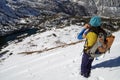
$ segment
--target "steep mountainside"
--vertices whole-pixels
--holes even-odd
[[[116,17],[120,17],[120,1],[118,0],[0,0],[0,36],[3,36],[14,33],[14,32],[22,30],[23,31],[27,29],[35,28],[39,28],[41,30],[45,30],[52,27],[53,26],[55,27],[60,25],[60,26],[71,22],[71,17],[75,16],[79,17],[96,15],[97,14],[103,16]]]
[[[98,15],[110,17],[120,17],[120,0],[72,0],[70,1],[76,2],[80,4],[82,3],[84,7],[85,6],[86,7],[88,12],[93,14],[94,12],[96,14],[97,12]]]
[[[78,3],[73,3],[68,0],[64,1],[66,0],[0,0],[0,35],[4,35],[12,33],[13,31],[20,30],[24,28],[26,29],[27,28],[31,28],[31,26],[33,27],[46,21],[47,19],[48,21],[48,18],[52,16],[52,18],[57,14],[63,14],[59,16],[62,17],[62,15],[63,15],[67,16],[65,15],[77,16],[75,15],[82,16],[87,16],[88,14],[84,7],[81,5],[76,4]]]

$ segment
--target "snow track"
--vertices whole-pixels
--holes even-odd
[[[45,74],[50,73],[48,74],[54,73],[54,75],[56,74],[60,74],[61,76],[65,76],[65,72],[67,77],[68,73],[68,72],[72,72],[68,74],[75,74],[71,71],[72,69],[69,70],[69,68],[73,68],[74,70],[73,66],[74,68],[73,64],[77,64],[75,63],[78,58],[79,60],[79,55],[77,54],[74,55],[74,57],[71,53],[72,50],[69,52],[70,49],[74,47],[71,46],[66,48],[61,48],[57,50],[52,51],[40,54],[35,54],[27,56],[18,56],[22,58],[21,59],[19,58],[15,59],[17,60],[17,62],[10,65],[6,67],[0,68],[1,79],[2,77],[5,80],[9,80],[7,79],[13,80],[20,76],[21,76],[20,80],[23,77],[24,80],[24,77],[26,77],[25,79],[29,78],[28,76],[32,77],[33,76],[33,78],[29,80],[35,80],[33,75],[39,76],[41,76],[41,74]],[[47,80],[45,79],[49,77],[47,77],[45,77],[41,80]],[[48,76],[52,78],[55,78],[53,77],[52,77],[48,75]],[[9,57],[8,62],[10,62],[9,59],[10,59]],[[3,77],[6,75],[8,77]],[[13,56],[15,55],[11,56],[11,57],[15,57]],[[79,65],[78,63],[78,67],[79,69]],[[78,57],[76,56],[75,55],[78,55]],[[26,76],[24,76],[25,74]],[[61,78],[62,80],[62,77]]]

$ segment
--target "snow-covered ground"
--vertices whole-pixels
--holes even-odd
[[[58,46],[71,43],[78,41],[77,39],[77,35],[81,29],[81,27],[79,26],[71,25],[73,26],[69,26],[63,29],[53,29],[50,31],[49,31],[42,33],[38,33],[29,37],[25,38],[22,42],[17,43],[14,41],[15,42],[10,42],[8,46],[1,51],[6,51],[6,50],[10,51],[8,52],[3,56],[0,59],[1,61],[3,58],[6,59],[0,62],[0,80],[86,80],[86,79],[79,75],[80,70],[81,58],[82,57],[81,54],[83,48],[84,42],[79,43],[74,45],[72,45],[65,47],[61,47],[48,51],[47,51],[40,53],[36,53],[38,52],[28,55],[20,54],[18,53],[25,52],[34,51],[38,50],[42,50],[47,49]],[[94,60],[93,65],[91,76],[91,77],[87,79],[88,80],[119,80],[120,76],[120,56],[119,51],[120,42],[119,44],[120,39],[119,37],[120,31],[114,33],[115,37],[116,37],[112,47],[111,50],[111,52],[101,56]],[[12,53],[12,55],[8,55],[11,53]]]

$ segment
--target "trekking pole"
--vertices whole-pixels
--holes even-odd
[[[110,55],[110,49],[109,47],[108,52]]]
[[[103,59],[105,56],[105,54],[103,54]]]
[[[80,57],[82,55],[83,51],[80,53]]]

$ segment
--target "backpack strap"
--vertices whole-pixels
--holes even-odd
[[[84,46],[84,51],[87,53],[89,53],[89,50],[94,46],[88,47],[88,40],[86,39]],[[95,27],[90,27],[88,31],[87,32],[87,33],[92,32],[96,33],[98,36],[98,31],[99,29]]]
[[[98,37],[97,40],[93,46],[89,47],[87,46],[88,44],[87,38],[84,46],[84,49],[85,53],[89,54],[92,58],[93,57],[100,56],[101,55],[99,51],[98,52],[98,48],[100,45]],[[97,34],[99,38],[100,33],[104,34],[102,35],[101,36],[105,35],[103,36],[106,37],[106,33],[103,29],[99,28],[89,28],[91,29],[87,32],[93,32]],[[106,42],[106,40],[104,37],[104,42]],[[96,52],[98,53],[100,54],[96,54]]]

